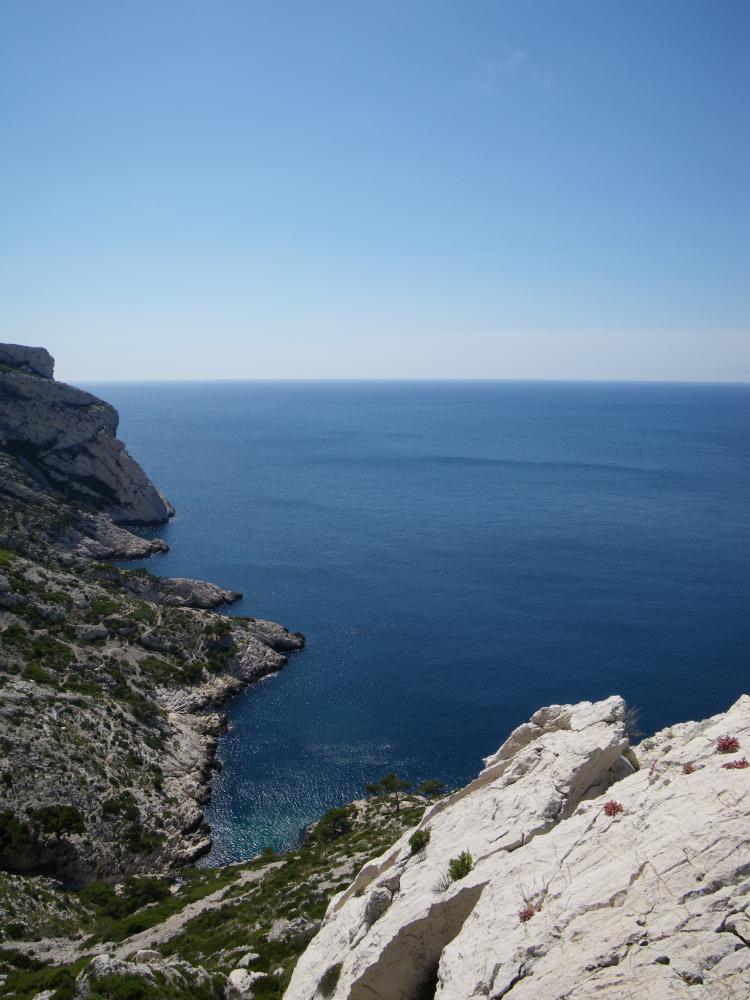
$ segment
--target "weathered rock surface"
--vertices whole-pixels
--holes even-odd
[[[0,448],[17,460],[44,489],[107,513],[116,521],[135,524],[156,524],[166,521],[173,510],[115,435],[119,420],[116,409],[95,396],[52,379],[53,359],[44,349],[21,347],[17,345],[0,345]]]
[[[0,364],[33,375],[48,379],[53,379],[54,360],[45,348],[10,344],[0,344]]]
[[[286,995],[287,1000],[309,1000],[322,995],[353,1000],[414,1000],[419,997],[461,1000],[477,997],[559,1000],[566,998],[734,998],[750,996],[750,769],[742,766],[743,753],[750,748],[750,698],[743,696],[726,714],[661,732],[633,752],[629,750],[622,699],[543,709],[511,735],[473,783],[429,809],[418,827],[431,835],[425,848],[412,856],[408,835],[360,872],[350,887],[331,901],[322,928],[300,958]],[[472,871],[453,882],[446,875],[450,860],[465,850],[473,857]],[[717,738],[728,733],[738,738],[740,749],[730,754],[717,754]],[[637,756],[644,762],[639,771],[632,768]]]
[[[194,966],[178,959],[160,960],[160,956],[156,953],[156,959],[150,958],[146,961],[124,962],[105,953],[94,957],[76,979],[76,997],[80,1000],[85,1000],[89,997],[102,995],[97,989],[97,981],[111,977],[136,977],[144,981],[144,987],[163,988],[165,996],[170,989],[192,989],[204,987],[211,980],[209,975],[201,966]],[[131,995],[142,995],[139,993],[131,992]]]

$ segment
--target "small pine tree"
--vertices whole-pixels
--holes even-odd
[[[392,798],[394,803],[395,811],[399,811],[402,798],[404,793],[411,789],[411,784],[408,780],[400,778],[395,773],[391,772],[382,777],[379,782],[367,784],[365,787],[367,794],[376,797]]]
[[[430,832],[429,827],[421,830],[416,830],[411,836],[409,840],[411,854],[415,855],[424,850],[429,842],[430,838]]]
[[[447,789],[445,783],[438,779],[430,779],[425,781],[417,788],[417,792],[429,799],[442,797],[446,793]]]
[[[468,850],[464,850],[455,858],[450,859],[448,869],[449,875],[452,881],[456,881],[468,875],[474,867],[474,861],[472,855]]]

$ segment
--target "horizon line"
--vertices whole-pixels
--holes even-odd
[[[378,377],[356,376],[258,376],[236,377],[227,376],[205,377],[168,377],[118,378],[95,376],[83,376],[75,381],[116,384],[245,383],[458,383],[554,383],[686,385],[711,385],[750,386],[750,379],[695,379],[591,377],[513,376],[479,377],[419,376],[386,376]],[[56,381],[62,381],[55,376]]]

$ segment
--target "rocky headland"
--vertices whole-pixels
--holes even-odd
[[[173,509],[116,437],[119,419],[115,408],[92,394],[53,380],[54,361],[45,349],[0,344],[0,449],[12,456],[43,490],[105,512],[116,522],[145,525],[162,523],[173,513]]]
[[[107,402],[53,380],[53,360],[44,349],[0,344],[0,867],[11,872],[49,875],[74,883],[179,867],[206,852],[212,842],[202,814],[209,797],[218,737],[226,724],[219,706],[248,684],[281,667],[304,640],[275,623],[216,614],[213,610],[242,596],[205,581],[161,578],[143,570],[123,569],[101,559],[141,557],[165,548],[163,541],[135,536],[125,525],[163,523],[174,511],[115,435],[119,416]]]

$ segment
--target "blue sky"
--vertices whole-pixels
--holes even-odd
[[[0,5],[0,286],[2,339],[49,346],[63,379],[233,377],[472,377],[750,379],[750,58],[750,5],[744,0],[590,0],[258,2],[251,0],[51,0],[1,0]]]

